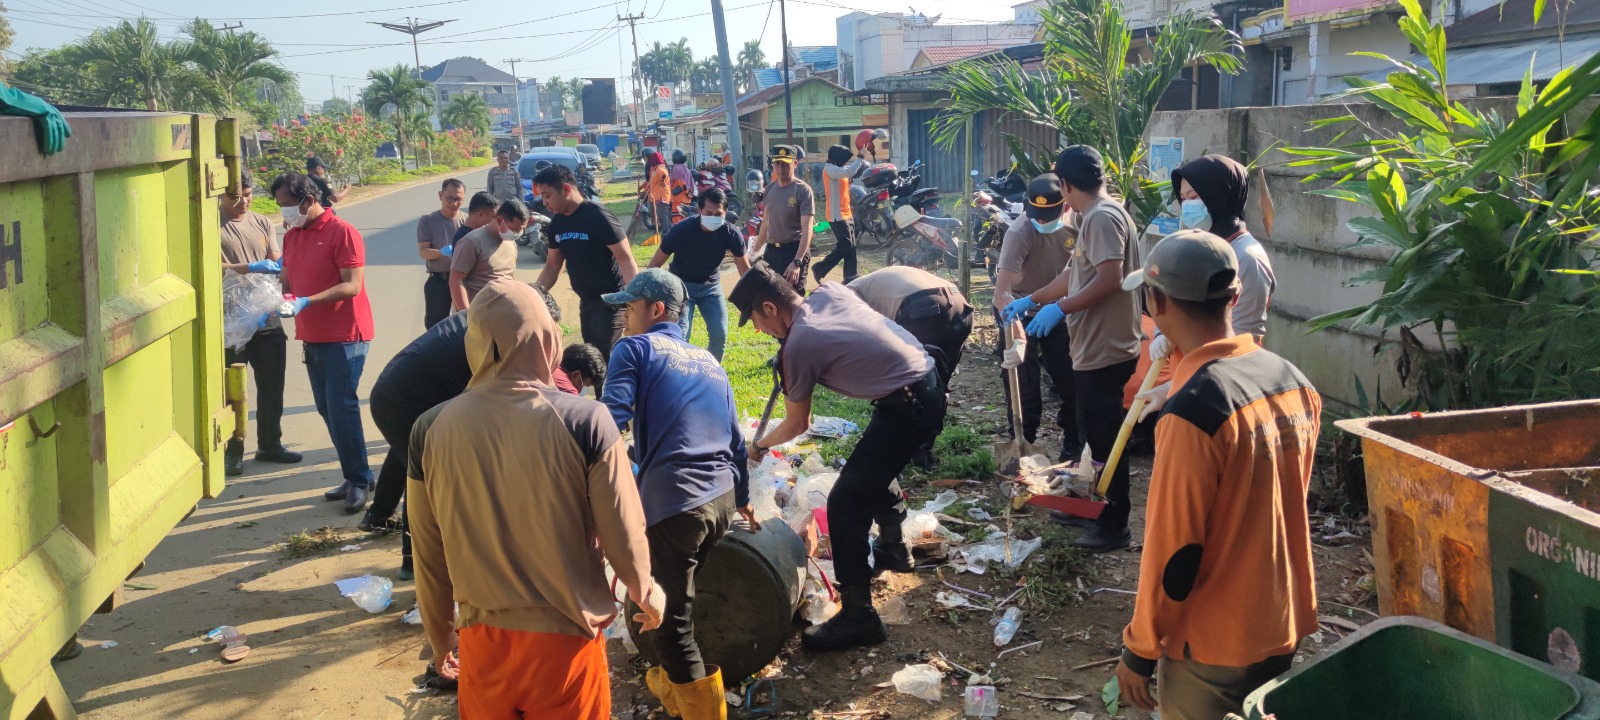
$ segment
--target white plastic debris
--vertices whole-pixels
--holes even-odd
[[[369,575],[341,580],[335,583],[342,596],[351,598],[357,606],[370,613],[379,613],[388,608],[392,600],[392,581],[387,577]]]
[[[846,437],[859,431],[859,426],[855,423],[838,417],[813,416],[811,425],[808,429],[808,434],[814,437],[834,439]]]
[[[1011,537],[1008,558],[1007,537],[1004,533],[992,533],[989,538],[983,542],[966,546],[956,551],[961,555],[958,569],[980,575],[985,574],[990,564],[1001,563],[1012,569],[1019,567],[1031,554],[1042,546],[1042,539],[1020,540]]]
[[[350,544],[352,545],[347,545],[340,548],[340,552],[349,552],[361,550],[361,546],[356,544]]]
[[[191,648],[188,652],[187,654],[193,655],[199,652],[199,648]]]
[[[111,649],[116,647],[120,644],[115,641],[107,641],[102,643],[99,647],[102,649]]]
[[[958,593],[946,593],[941,591],[936,593],[935,601],[943,607],[947,609],[954,609],[975,606],[965,596]]]
[[[895,596],[876,609],[883,623],[887,625],[910,625],[911,619],[904,596]]]
[[[414,606],[408,611],[400,617],[401,623],[411,625],[422,625],[422,620],[420,614],[420,607]]]
[[[945,534],[936,514],[957,502],[960,498],[954,490],[945,490],[920,508],[909,513],[902,525],[903,536],[909,540],[915,541],[933,534]],[[949,539],[950,535],[944,535]]]
[[[920,698],[932,702],[938,702],[940,698],[940,683],[943,675],[935,668],[927,663],[907,666],[893,675],[891,679],[898,692]]]

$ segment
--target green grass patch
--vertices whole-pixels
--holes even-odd
[[[434,164],[436,165],[423,166],[413,170],[408,171],[408,174],[416,176],[424,176],[438,174],[445,174],[449,173],[453,170],[450,166],[442,164]]]
[[[280,211],[276,200],[269,194],[258,194],[253,197],[250,209],[255,212],[275,218],[279,215]]]

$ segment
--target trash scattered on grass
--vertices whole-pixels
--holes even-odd
[[[1043,640],[1040,640],[1003,650],[997,653],[996,659],[1003,657],[1007,654],[1014,652],[1022,651],[1042,645]]]
[[[891,678],[898,692],[936,703],[940,698],[940,682],[943,677],[939,670],[928,664],[908,665],[894,674]]]
[[[357,606],[370,613],[380,613],[388,607],[392,600],[392,582],[389,578],[370,575],[340,580],[335,583],[342,596],[351,598]]]
[[[969,507],[966,512],[968,517],[976,521],[982,522],[994,519],[987,511],[982,508],[976,507]]]
[[[1023,612],[1017,607],[1008,608],[995,626],[993,638],[994,644],[998,647],[1002,647],[1010,643],[1019,627]]]
[[[349,544],[351,545],[346,545],[340,548],[339,549],[341,553],[356,551],[360,550],[362,546],[355,544]]]
[[[813,416],[811,425],[808,430],[808,434],[814,437],[833,439],[839,439],[855,433],[859,431],[859,427],[856,423],[836,417]]]
[[[400,617],[400,623],[411,625],[421,625],[422,621],[420,614],[420,607],[415,605]]]
[[[911,619],[905,600],[903,596],[897,596],[887,601],[877,609],[882,622],[887,625],[910,625]]]
[[[195,654],[199,652],[199,648],[192,648],[186,653],[191,655]]]
[[[1017,540],[997,531],[992,533],[985,541],[965,546],[956,551],[959,557],[953,564],[958,571],[970,572],[981,575],[986,573],[989,565],[993,563],[1004,563],[1008,568],[1016,569],[1035,551],[1042,545],[1042,538],[1035,538],[1028,540]]]
[[[985,718],[994,718],[998,715],[999,705],[996,688],[991,685],[969,685],[965,688],[964,699],[964,709],[966,717]]]
[[[975,606],[965,597],[958,594],[948,594],[942,591],[936,592],[935,601],[943,607],[947,609],[954,609]]]
[[[115,641],[106,641],[98,646],[102,649],[110,649],[118,647],[119,643]]]

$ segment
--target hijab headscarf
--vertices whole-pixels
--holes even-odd
[[[561,331],[551,316],[542,297],[529,285],[507,279],[496,279],[484,287],[473,299],[467,311],[466,352],[473,374],[467,390],[491,385],[504,390],[535,384],[553,386],[561,349]]]
[[[1248,170],[1240,163],[1224,155],[1210,154],[1193,160],[1172,171],[1171,180],[1174,200],[1178,200],[1182,181],[1187,181],[1206,207],[1212,220],[1210,232],[1224,239],[1229,239],[1246,229],[1243,216],[1248,195]]]

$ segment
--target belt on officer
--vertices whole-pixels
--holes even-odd
[[[910,404],[916,401],[921,392],[931,389],[937,391],[939,387],[939,381],[937,367],[936,367],[917,380],[876,400],[872,401],[874,406],[881,407],[893,407]]]

